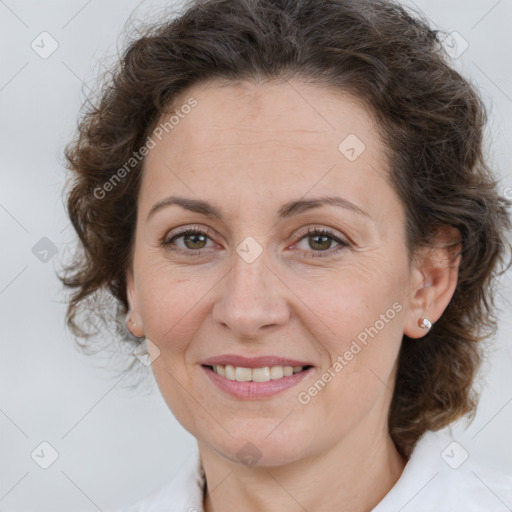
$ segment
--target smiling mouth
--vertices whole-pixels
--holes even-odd
[[[312,367],[311,365],[301,366],[277,366],[253,368],[240,367],[231,365],[202,365],[207,368],[208,368],[220,376],[228,380],[243,382],[268,382],[274,380],[278,380],[304,371]]]

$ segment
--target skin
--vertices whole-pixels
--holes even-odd
[[[151,365],[160,391],[176,418],[197,440],[209,490],[204,503],[205,511],[330,511],[334,510],[369,511],[381,500],[399,478],[406,463],[389,436],[387,420],[402,337],[421,338],[427,332],[418,326],[419,317],[435,322],[447,306],[457,283],[457,267],[441,244],[455,235],[448,229],[439,231],[439,244],[410,258],[405,242],[405,211],[387,178],[386,147],[368,110],[350,95],[297,81],[284,82],[242,82],[221,86],[214,82],[195,85],[174,100],[179,107],[193,96],[199,104],[148,153],[141,185],[132,264],[127,273],[130,314],[132,333],[149,338],[161,352]],[[296,386],[270,398],[244,401],[225,395],[210,382],[199,363],[207,358],[228,353],[248,356],[277,355],[311,362],[315,370]],[[371,326],[397,302],[402,308],[323,389],[305,405],[296,398],[323,375],[366,327]],[[327,204],[287,218],[277,218],[278,209],[287,201],[339,195],[366,213]],[[162,208],[146,219],[153,205],[171,195],[207,201],[222,211],[223,221],[173,205]],[[367,147],[355,161],[348,160],[337,147],[350,134],[355,134]],[[207,238],[179,237],[171,243],[184,253],[173,252],[162,243],[175,235],[179,226],[209,230]],[[263,252],[250,264],[235,251],[246,237],[254,237]],[[243,465],[236,454],[247,442],[254,444],[261,458],[252,466]],[[308,227],[329,229],[333,236],[326,241],[306,234]]]

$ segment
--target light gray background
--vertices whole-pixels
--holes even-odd
[[[106,510],[127,505],[170,480],[193,450],[195,440],[181,428],[167,408],[155,386],[131,390],[106,367],[113,368],[116,360],[87,358],[76,351],[70,334],[64,328],[63,292],[54,272],[75,241],[63,208],[62,190],[66,174],[61,164],[63,147],[72,135],[83,96],[107,56],[115,56],[119,36],[129,15],[138,20],[171,3],[160,1],[67,0],[35,1],[0,0],[0,113],[1,176],[0,203],[1,251],[0,280],[1,353],[0,373],[0,511],[83,511]],[[440,28],[460,33],[470,46],[455,63],[476,84],[489,105],[491,115],[489,131],[494,161],[502,176],[502,191],[512,197],[512,119],[511,0],[417,0],[415,4]],[[500,331],[485,366],[482,398],[476,419],[466,431],[462,422],[454,431],[457,439],[473,457],[480,457],[499,467],[512,469],[512,365],[510,300],[512,288],[510,272],[503,279]],[[48,442],[60,453],[56,462],[45,471],[29,455],[43,440]],[[31,47],[31,43],[42,31],[48,31],[60,46],[48,59],[42,59]],[[48,263],[42,263],[31,250],[42,237],[48,237],[59,251]]]

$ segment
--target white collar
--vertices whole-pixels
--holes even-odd
[[[445,430],[440,432],[426,432],[418,441],[399,479],[393,487],[371,512],[500,512],[508,512],[512,506],[512,472],[507,474],[481,464],[468,454],[463,447],[453,439],[450,432]],[[172,481],[149,496],[139,501],[131,508],[123,512],[203,512],[203,490],[205,479],[198,449],[189,458]]]

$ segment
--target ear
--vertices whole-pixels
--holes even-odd
[[[126,324],[131,333],[140,338],[144,336],[144,331],[142,319],[137,299],[137,295],[135,287],[135,283],[132,266],[127,271],[126,277],[127,287],[127,298],[129,307],[126,319]]]
[[[426,317],[433,324],[440,318],[448,305],[455,291],[458,280],[458,272],[461,256],[461,237],[458,230],[450,226],[444,226],[438,230],[431,245],[420,249],[414,256],[411,271],[411,286],[409,296],[409,307],[405,319],[404,334],[411,338],[421,338],[428,332],[419,326],[418,321]]]

